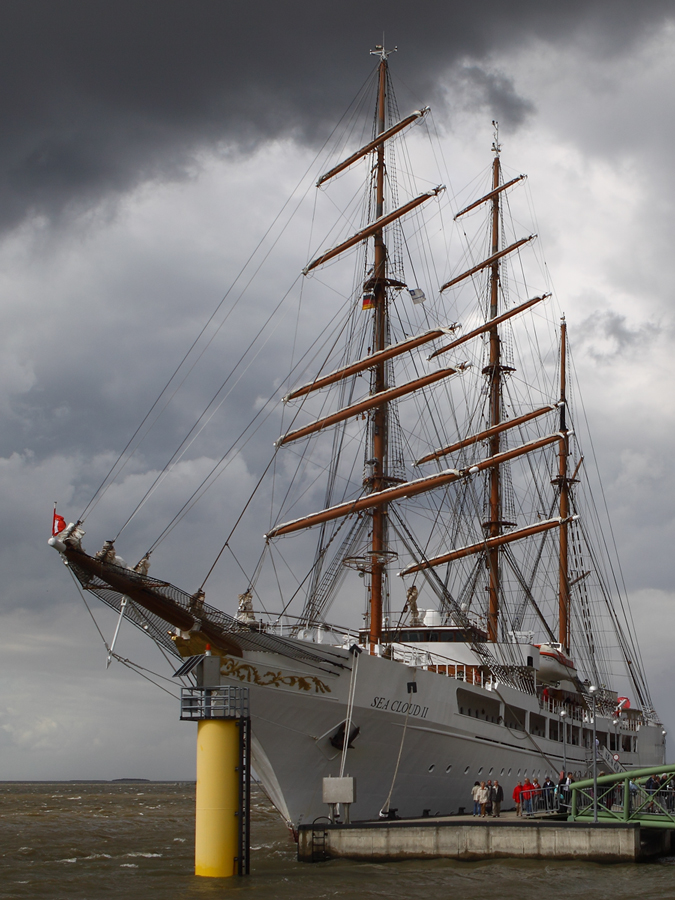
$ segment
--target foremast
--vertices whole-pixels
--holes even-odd
[[[382,638],[383,613],[386,575],[386,556],[388,548],[387,524],[388,504],[373,508],[370,556],[369,640],[370,653],[374,653]],[[383,229],[379,228],[374,234],[374,262],[372,282],[372,291],[374,296],[373,335],[373,352],[378,353],[385,349],[387,333],[387,256]],[[370,492],[378,492],[387,487],[388,447],[388,405],[384,402],[374,408],[372,419],[372,444]],[[384,47],[379,47],[373,52],[380,55],[378,78],[377,137],[385,133],[385,114],[388,54]],[[376,151],[375,182],[375,220],[380,220],[384,213],[384,187],[385,171],[384,142],[380,142]],[[381,394],[386,388],[386,361],[380,360],[374,365],[372,378],[374,395]]]

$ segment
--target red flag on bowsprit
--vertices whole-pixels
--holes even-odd
[[[66,528],[66,523],[65,519],[54,511],[53,520],[52,535],[55,536],[57,535]]]

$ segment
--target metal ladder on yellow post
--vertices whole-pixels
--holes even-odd
[[[220,658],[206,655],[188,661],[179,671],[183,675],[190,661],[196,672],[199,686],[181,689],[181,719],[198,723],[197,746],[195,846],[195,875],[218,878],[249,874],[250,820],[250,720],[248,706],[248,688],[218,685]]]

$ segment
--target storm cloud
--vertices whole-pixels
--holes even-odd
[[[348,0],[339,4],[298,2],[213,2],[209,0],[60,0],[7,0],[0,11],[0,77],[4,86],[0,99],[0,225],[11,229],[27,217],[42,216],[53,222],[86,211],[106,197],[116,197],[140,183],[189,177],[199,166],[199,155],[205,148],[244,153],[261,141],[289,135],[304,143],[322,140],[369,72],[367,50],[384,37],[388,46],[400,45],[397,72],[425,102],[446,102],[445,81],[471,85],[470,97],[506,123],[518,125],[531,108],[531,98],[518,96],[506,74],[490,70],[489,56],[508,48],[526,53],[533,39],[559,46],[573,42],[597,59],[624,54],[672,15],[672,4],[658,0],[642,5],[626,0],[573,0],[564,4],[486,1],[479,4],[427,1],[414,6],[400,0],[365,3]]]
[[[312,159],[377,65],[367,52],[382,40],[399,47],[390,67],[403,114],[429,102],[449,174],[447,198],[489,164],[493,117],[500,120],[504,165],[528,174],[542,253],[570,327],[571,357],[581,384],[600,469],[641,637],[649,643],[647,662],[658,710],[675,723],[675,707],[669,693],[674,597],[669,563],[675,532],[672,436],[675,430],[671,240],[675,190],[671,165],[675,95],[675,17],[672,2],[621,0],[440,2],[238,3],[215,0],[16,0],[0,6],[0,493],[0,569],[3,575],[0,668],[7,693],[0,698],[1,778],[186,777],[193,775],[193,736],[179,727],[175,702],[114,664],[106,673],[104,646],[57,555],[46,546],[53,500],[70,520],[80,513],[275,216],[312,164]],[[204,359],[85,526],[88,551],[116,533],[243,349],[306,263],[311,209],[294,235],[285,236]],[[255,412],[277,390],[298,342],[316,340],[321,311],[307,304],[286,317],[196,445],[126,531],[120,551],[132,563],[141,555]],[[267,423],[153,558],[153,573],[191,590],[198,585],[268,460],[284,414],[277,403]],[[243,576],[229,577],[225,558],[216,572],[209,600],[232,612]],[[156,650],[128,627],[121,632],[121,652],[154,667]],[[240,541],[257,556],[270,512],[256,507]],[[108,610],[93,609],[108,639],[116,623]],[[233,305],[247,273],[220,312]]]

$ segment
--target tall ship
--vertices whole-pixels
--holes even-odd
[[[505,171],[496,122],[489,164],[462,195],[413,172],[407,140],[414,129],[430,130],[427,107],[400,116],[391,82],[388,51],[378,45],[375,68],[316,186],[319,200],[338,209],[337,221],[299,264],[303,310],[313,289],[317,309],[331,308],[305,348],[298,347],[289,375],[270,373],[277,438],[242,509],[232,510],[216,558],[204,561],[204,580],[183,589],[149,574],[150,551],[132,568],[118,554],[119,536],[92,555],[83,548],[84,524],[95,502],[71,525],[58,518],[51,541],[85,595],[94,595],[157,642],[185,685],[194,684],[204,655],[211,656],[209,684],[249,687],[254,768],[273,803],[292,828],[326,814],[321,785],[327,776],[350,775],[357,783],[352,819],[448,814],[469,806],[475,780],[499,779],[508,796],[517,780],[569,772],[585,775],[595,748],[604,769],[665,763],[665,734],[650,696],[609,529],[592,465],[583,452],[571,343],[539,260],[537,240],[514,213],[526,176]],[[255,565],[242,564],[236,541],[246,519],[266,508],[268,523]],[[202,483],[169,526],[186,521]],[[122,469],[116,467],[94,497],[97,501]],[[209,587],[219,566],[224,573],[215,592]],[[229,375],[251,363],[244,353]],[[243,454],[252,431],[231,452]],[[161,568],[161,554],[153,544],[153,566]]]

